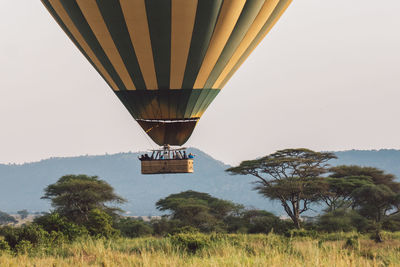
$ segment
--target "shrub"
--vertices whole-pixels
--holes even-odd
[[[104,237],[108,238],[117,236],[119,233],[119,231],[113,228],[112,225],[112,217],[105,212],[101,210],[97,209],[94,209],[90,211],[88,221],[86,224],[86,227],[90,234],[91,235],[97,237]]]
[[[67,218],[63,217],[57,213],[50,213],[43,216],[39,217],[34,220],[34,223],[41,226],[45,230],[50,233],[55,232],[59,232],[63,234],[70,242],[81,236],[88,235],[88,231],[84,226],[80,226],[67,220]]]
[[[166,236],[167,234],[171,234],[177,231],[181,226],[181,224],[179,220],[168,220],[167,218],[163,218],[160,220],[153,220],[151,223],[151,224],[153,228],[153,233],[158,236]]]
[[[360,248],[360,244],[359,241],[358,236],[352,236],[354,237],[350,237],[347,239],[345,244],[344,247],[348,249],[352,249],[356,250]]]
[[[23,241],[28,241],[32,246],[36,246],[46,244],[49,242],[49,233],[42,229],[39,225],[31,224],[31,225],[18,228],[14,228],[10,227],[6,229],[3,229],[4,240],[7,242],[12,249],[16,249],[18,244]]]
[[[27,240],[21,240],[15,247],[15,249],[16,253],[21,254],[27,254],[31,252],[33,248],[33,246],[31,242]]]
[[[150,224],[140,220],[128,218],[124,218],[119,220],[116,224],[116,228],[121,231],[121,234],[126,237],[134,238],[139,237],[151,235],[153,232],[153,230]]]
[[[199,233],[200,231],[199,229],[191,226],[182,226],[184,227],[179,227],[173,230],[172,233],[173,234],[188,233],[188,234],[191,233]]]
[[[170,238],[173,245],[185,251],[193,254],[200,250],[210,246],[211,241],[209,235],[207,235],[199,233],[179,233],[181,234],[176,234],[171,236]]]
[[[350,232],[355,230],[362,231],[366,231],[369,227],[369,222],[363,217],[354,211],[350,211],[341,209],[326,213],[320,216],[317,224],[317,228],[322,231],[331,232]]]
[[[337,210],[335,211],[326,213],[319,217],[319,219],[317,225],[318,229],[323,231],[330,232],[340,232],[338,231],[347,232],[353,231],[356,229],[355,228],[352,224],[352,214],[349,213],[345,210]]]
[[[273,231],[277,233],[281,233],[287,231],[287,226],[278,218],[274,216],[263,216],[265,217],[260,217],[254,218],[254,219],[251,223],[248,228],[248,233],[269,233]]]
[[[388,231],[397,232],[395,231],[400,231],[400,216],[399,214],[395,214],[397,215],[391,216],[383,221],[382,226],[383,229]]]
[[[319,235],[318,234],[315,230],[295,229],[290,229],[292,230],[289,230],[284,234],[288,237],[310,237],[315,238]]]
[[[12,216],[4,212],[0,211],[0,225],[2,224],[17,223],[17,220]]]
[[[9,252],[11,248],[10,247],[8,243],[5,240],[1,240],[0,238],[0,252]]]

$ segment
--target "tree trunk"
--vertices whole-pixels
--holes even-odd
[[[295,225],[296,228],[299,229],[301,228],[300,219],[299,207],[299,203],[297,202],[292,202],[293,212],[293,221]]]
[[[383,241],[382,236],[380,230],[381,229],[377,229],[375,233],[374,240],[376,243],[382,243]]]
[[[294,217],[293,220],[294,224],[297,229],[301,229],[300,218],[298,217]]]

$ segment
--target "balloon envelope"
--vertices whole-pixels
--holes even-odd
[[[226,83],[249,55],[275,24],[289,5],[292,0],[67,0],[41,0],[57,22],[82,53],[109,85],[131,114],[149,136],[158,144],[182,145],[188,140],[201,116]]]

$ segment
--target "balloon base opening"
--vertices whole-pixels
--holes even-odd
[[[170,119],[138,119],[136,120],[143,129],[148,136],[157,144],[161,146],[168,144],[174,146],[182,146],[188,140],[192,133],[199,119],[200,118],[191,118],[189,119],[182,119],[178,120]]]

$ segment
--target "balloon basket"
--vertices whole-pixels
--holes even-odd
[[[161,149],[153,150],[151,156],[147,154],[142,155],[139,159],[141,160],[141,174],[162,174],[185,173],[194,173],[193,162],[194,155],[191,154],[187,155],[186,148],[177,148],[173,149],[168,145],[164,145]]]
[[[172,159],[166,159],[162,160],[152,160],[142,161],[141,164],[141,173],[144,174],[163,174],[184,173],[192,173],[194,172],[193,165],[193,160],[191,159],[180,159],[176,160]]]

